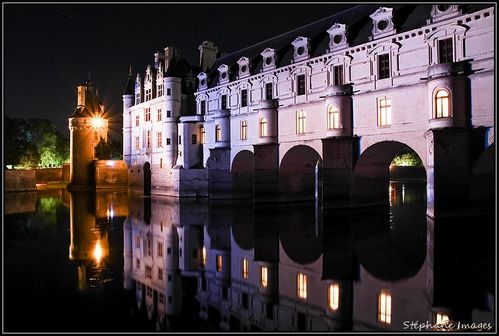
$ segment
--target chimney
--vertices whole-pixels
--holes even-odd
[[[87,86],[85,85],[81,85],[77,87],[77,106],[85,106],[86,104],[86,96]]]
[[[178,50],[174,47],[171,46],[164,48],[164,62],[165,66],[164,67],[164,71],[167,72],[172,59],[178,57],[180,54]]]
[[[201,71],[205,72],[208,69],[214,64],[217,58],[217,55],[219,50],[215,43],[211,41],[204,41],[198,48],[200,52],[200,58],[199,65],[201,69]]]

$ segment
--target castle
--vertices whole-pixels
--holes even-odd
[[[391,162],[398,153],[405,151],[416,153],[424,164],[427,182],[428,216],[458,209],[473,200],[476,204],[494,194],[487,182],[493,179],[494,135],[494,7],[490,5],[411,5],[391,4],[387,7],[376,5],[361,5],[243,49],[221,56],[214,42],[205,41],[199,46],[200,62],[197,66],[188,65],[171,46],[154,55],[154,66],[147,66],[145,75],[130,76],[123,97],[123,154],[129,169],[129,186],[147,193],[180,196],[208,196],[213,199],[252,197],[258,201],[281,201],[313,199],[320,183],[323,198],[337,205],[348,203],[371,204],[386,202]]]

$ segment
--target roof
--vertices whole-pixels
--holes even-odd
[[[250,70],[252,75],[258,73],[262,67],[262,56],[259,54],[267,48],[275,49],[277,58],[276,67],[280,67],[291,63],[294,51],[291,42],[299,36],[308,37],[310,44],[310,58],[316,57],[326,53],[329,45],[329,35],[327,31],[334,23],[347,24],[349,47],[355,46],[369,42],[372,30],[372,22],[370,15],[383,6],[393,8],[393,20],[398,34],[407,31],[426,25],[426,20],[430,18],[432,5],[418,5],[388,4],[360,5],[325,18],[237,51],[225,55],[217,60],[208,72],[208,87],[214,87],[218,85],[218,67],[222,64],[227,64],[229,68],[229,77],[231,81],[236,79],[238,72],[238,66],[237,61],[242,57],[250,57]],[[465,5],[461,8],[464,15],[490,6],[490,5]]]

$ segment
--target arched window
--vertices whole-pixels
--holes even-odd
[[[221,141],[221,127],[220,125],[216,125],[215,134],[215,140],[216,142]]]
[[[336,129],[340,128],[340,114],[339,110],[335,107],[334,106],[330,106],[328,110],[328,129]]]
[[[445,118],[450,116],[449,95],[448,91],[443,89],[440,89],[436,92],[435,97],[435,112],[434,117],[437,118]]]
[[[260,137],[264,137],[267,136],[267,120],[265,118],[261,118],[260,121]]]

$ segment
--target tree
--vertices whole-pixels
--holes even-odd
[[[101,137],[99,142],[96,146],[95,149],[96,157],[100,160],[107,160],[111,159],[112,150],[111,145],[107,142]]]
[[[400,153],[394,158],[391,164],[395,166],[422,166],[422,162],[418,155],[413,151],[411,151],[407,150]]]

